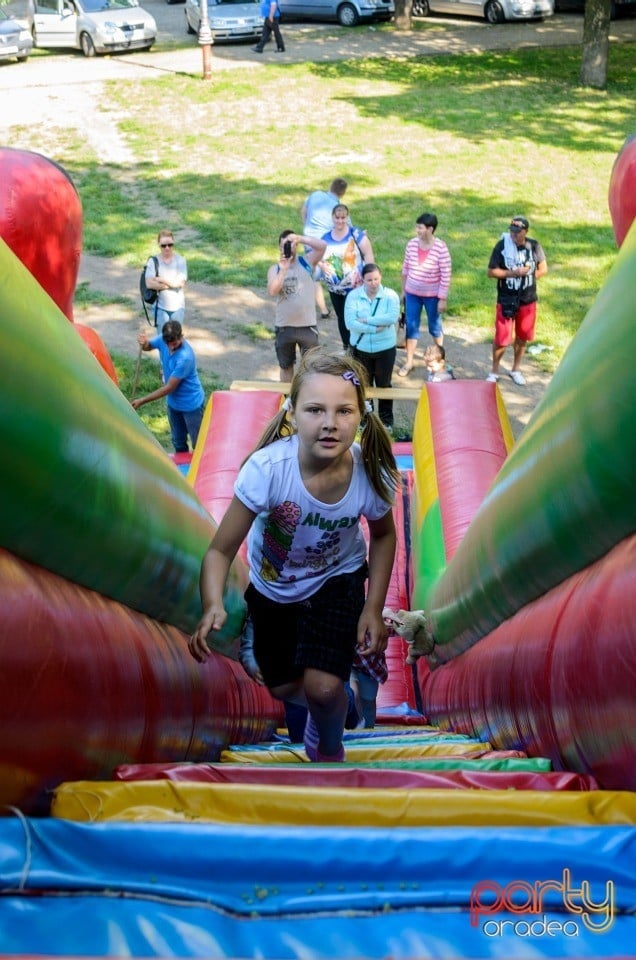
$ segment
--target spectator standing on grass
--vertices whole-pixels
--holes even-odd
[[[408,376],[414,365],[414,357],[419,335],[422,310],[426,312],[429,334],[438,345],[443,345],[442,315],[446,308],[452,268],[451,257],[446,243],[434,235],[439,221],[434,213],[424,213],[416,219],[416,236],[408,241],[406,245],[402,269],[402,286],[405,304],[406,332],[406,361],[397,374],[402,377]]]
[[[280,28],[280,8],[277,0],[262,0],[260,8],[261,14],[264,17],[263,30],[260,41],[256,46],[252,48],[255,52],[262,53],[266,44],[270,39],[273,32],[277,45],[276,52],[281,53],[285,51],[285,47]]]
[[[488,267],[488,276],[497,280],[497,296],[495,320],[495,334],[492,353],[492,370],[486,379],[491,382],[498,382],[500,362],[507,346],[513,344],[513,365],[509,375],[516,385],[523,386],[526,382],[519,368],[528,343],[534,339],[537,307],[537,279],[546,275],[548,267],[544,252],[539,242],[528,237],[529,222],[524,216],[514,216],[507,231],[502,236],[492,251]]]
[[[188,452],[188,434],[193,450],[196,445],[204,411],[204,392],[197,372],[196,359],[191,346],[183,337],[182,325],[176,321],[168,321],[159,335],[150,338],[146,331],[139,334],[138,343],[143,351],[159,350],[163,382],[161,387],[147,395],[131,401],[135,410],[145,404],[166,396],[168,418],[171,431],[171,438],[176,453]]]
[[[156,306],[156,325],[159,332],[168,320],[173,320],[183,324],[185,317],[185,296],[184,289],[188,277],[186,259],[174,251],[174,237],[171,230],[163,229],[158,233],[159,257],[148,259],[145,278],[147,287],[158,291]]]
[[[352,226],[349,220],[349,209],[345,204],[339,203],[332,210],[332,228],[322,238],[327,246],[323,257],[319,264],[322,277],[324,278],[338,322],[338,327],[344,350],[348,350],[350,342],[350,334],[345,321],[345,301],[348,294],[362,283],[362,268],[365,263],[374,261],[373,250],[365,231],[358,227]]]
[[[399,294],[389,288],[383,286],[381,272],[375,263],[366,263],[362,269],[362,285],[350,292],[345,301],[345,322],[351,338],[350,343],[351,354],[365,367],[370,386],[390,388],[393,369],[396,357],[397,324],[400,310]],[[393,400],[381,399],[378,403],[379,418],[390,433],[393,428]]]
[[[280,370],[280,382],[291,382],[298,349],[301,356],[309,349],[318,345],[313,278],[314,270],[326,250],[325,242],[317,238],[296,234],[288,229],[281,232],[279,239],[279,261],[268,270],[267,287],[269,295],[276,298],[276,314],[275,321],[276,333],[275,348]],[[303,257],[298,251],[299,242],[309,249]]]
[[[337,176],[331,183],[328,191],[322,190],[313,191],[307,198],[302,208],[301,214],[303,222],[303,230],[305,235],[320,238],[331,229],[333,208],[341,201],[347,189],[347,180]],[[315,278],[315,292],[316,304],[322,319],[328,319],[329,311],[325,302],[324,289],[322,283],[319,278]]]

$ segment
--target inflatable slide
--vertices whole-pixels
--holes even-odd
[[[497,385],[470,381],[427,385],[419,400],[412,444],[397,449],[404,486],[394,508],[399,542],[388,604],[426,610],[433,624],[434,648],[411,668],[403,639],[391,638],[389,680],[381,691],[377,728],[346,733],[346,764],[311,764],[283,728],[281,707],[245,675],[235,658],[243,617],[244,555],[234,563],[226,600],[231,617],[205,667],[190,660],[185,639],[198,615],[198,570],[203,553],[228,501],[238,466],[283,398],[276,392],[213,394],[187,479],[152,439],[121,394],[100,345],[77,334],[69,302],[33,269],[37,256],[12,233],[17,190],[0,214],[0,307],[7,332],[0,402],[9,431],[2,489],[0,576],[4,612],[0,634],[1,950],[10,955],[120,957],[351,958],[627,956],[636,940],[636,719],[634,612],[633,393],[629,367],[636,261],[636,228],[626,226],[617,262],[526,431],[514,446]],[[0,162],[25,192],[52,177],[59,190],[74,192],[63,172],[40,156],[1,150]],[[632,182],[635,158],[628,142],[610,186],[610,207],[625,219],[621,185]],[[60,223],[58,244],[65,251],[70,225]]]

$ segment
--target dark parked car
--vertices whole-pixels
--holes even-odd
[[[615,19],[623,13],[632,12],[636,11],[636,0],[612,0],[611,4],[610,13],[611,19]],[[585,0],[556,0],[555,5],[555,9],[559,12],[563,11],[584,12],[585,4]]]

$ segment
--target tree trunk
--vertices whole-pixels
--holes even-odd
[[[610,19],[612,0],[586,0],[584,18],[581,73],[580,78],[582,85],[599,89],[605,89],[607,80]]]
[[[405,31],[410,31],[412,28],[412,0],[395,0],[395,10],[394,21],[396,30]]]

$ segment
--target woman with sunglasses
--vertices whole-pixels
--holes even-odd
[[[184,290],[187,279],[187,266],[185,258],[174,252],[174,238],[171,230],[163,229],[158,233],[159,257],[150,257],[146,267],[146,285],[150,288],[158,291],[155,310],[155,320],[158,331],[161,332],[164,325],[169,319],[183,324],[185,316],[185,299]]]

